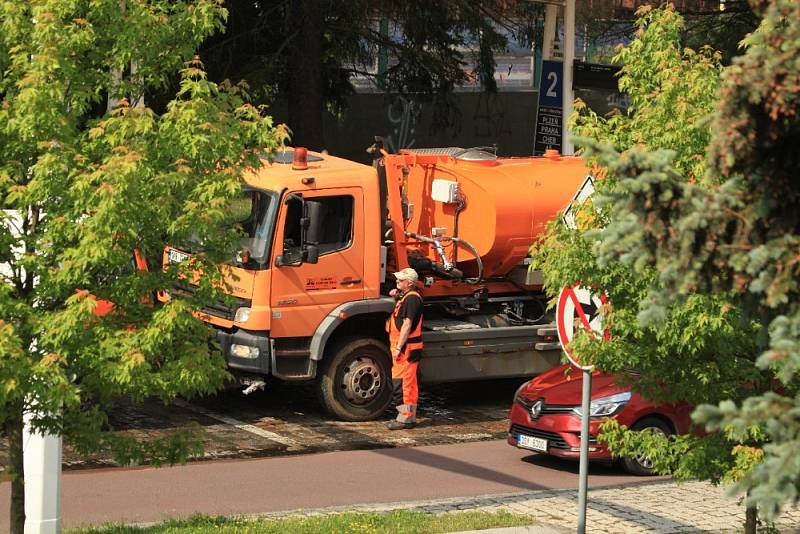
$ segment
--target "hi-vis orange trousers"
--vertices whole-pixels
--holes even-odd
[[[416,422],[416,413],[418,398],[418,391],[417,374],[418,362],[411,363],[407,361],[408,356],[407,351],[403,351],[398,360],[393,361],[392,372],[393,385],[396,396],[402,388],[402,404],[397,406],[398,415],[396,420],[405,423],[409,422],[412,423]]]

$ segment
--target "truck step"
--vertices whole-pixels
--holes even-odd
[[[557,327],[554,322],[550,324],[541,326],[537,330],[537,335],[544,337],[545,336],[557,336]]]
[[[310,356],[310,349],[275,349],[275,357],[306,357]]]
[[[561,345],[557,342],[539,342],[534,344],[535,350],[540,351],[557,350],[561,350]]]

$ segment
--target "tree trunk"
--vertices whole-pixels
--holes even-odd
[[[292,132],[292,145],[302,146],[315,150],[325,149],[324,137],[322,129],[322,117],[324,105],[324,82],[322,58],[324,51],[323,20],[324,10],[317,0],[297,0],[292,2],[289,12],[290,23],[298,30],[289,49],[290,66],[289,71],[288,122]]]
[[[754,506],[747,506],[746,510],[745,521],[745,526],[744,530],[745,534],[756,534],[757,530],[757,508]]]
[[[10,534],[23,534],[25,521],[24,467],[23,458],[23,431],[22,410],[11,407],[13,415],[5,422],[5,433],[8,438],[9,473],[11,477],[10,527]]]

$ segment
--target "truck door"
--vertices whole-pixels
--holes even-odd
[[[323,219],[318,262],[276,266],[277,256],[293,256],[292,250],[302,246],[301,235],[302,200],[289,194],[281,205],[276,232],[276,243],[273,249],[273,267],[271,300],[272,316],[271,337],[307,337],[313,334],[324,317],[341,303],[364,299],[364,241],[363,196],[360,188],[340,188],[327,190],[297,192],[304,200],[320,202]]]

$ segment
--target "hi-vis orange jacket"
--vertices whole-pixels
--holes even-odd
[[[418,292],[412,289],[405,293],[402,297],[396,304],[393,312],[387,320],[386,329],[389,334],[390,346],[390,350],[396,347],[400,350],[401,354],[407,356],[416,350],[420,350],[423,348],[422,333],[422,313],[420,313],[417,321],[411,325],[411,331],[405,344],[402,348],[396,345],[400,335],[401,322],[400,329],[397,325],[397,319],[401,309],[406,299],[413,295],[421,300],[422,298]]]

